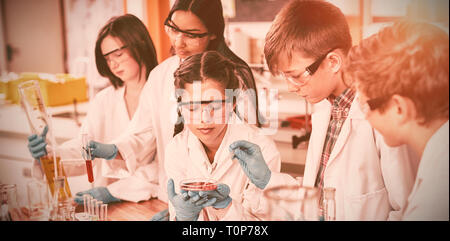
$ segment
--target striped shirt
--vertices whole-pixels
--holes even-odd
[[[332,105],[331,117],[327,131],[326,139],[325,140],[323,150],[321,157],[319,170],[317,174],[315,185],[317,187],[321,190],[319,202],[320,200],[321,214],[322,212],[323,191],[324,185],[324,171],[326,168],[331,153],[340,133],[342,127],[347,117],[352,103],[355,96],[355,91],[349,88],[348,88],[339,96],[334,99],[330,97],[328,99]]]

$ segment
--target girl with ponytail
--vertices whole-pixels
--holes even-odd
[[[202,209],[199,220],[238,220],[259,219],[255,215],[263,210],[259,202],[263,191],[250,182],[238,162],[232,160],[229,148],[230,144],[238,140],[246,140],[259,145],[270,169],[280,171],[281,162],[279,153],[273,141],[266,136],[259,134],[257,128],[239,119],[234,111],[236,106],[236,101],[242,93],[242,80],[238,72],[243,66],[232,61],[215,51],[208,51],[185,58],[174,74],[174,81],[177,104],[178,122],[175,128],[175,135],[166,148],[165,155],[165,170],[169,179],[173,179],[176,189],[181,180],[189,178],[203,178],[212,179],[228,187],[231,204],[224,208],[220,209],[208,207]],[[182,212],[183,207],[178,203],[169,202],[169,209],[170,219],[173,221],[178,212]],[[179,127],[184,124],[188,128]]]

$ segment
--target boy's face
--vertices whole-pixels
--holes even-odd
[[[300,96],[305,98],[309,103],[317,103],[330,96],[337,88],[337,82],[333,78],[333,72],[330,68],[326,57],[322,59],[317,59],[309,58],[299,52],[293,52],[291,61],[286,54],[281,54],[277,66],[279,71],[285,78],[290,92],[296,93]],[[318,66],[314,73],[311,73],[305,70],[313,65]]]
[[[400,140],[401,134],[400,127],[397,123],[398,115],[395,110],[395,105],[386,103],[386,109],[382,112],[376,107],[370,108],[369,104],[367,103],[369,100],[362,92],[358,90],[359,93],[358,100],[362,111],[365,115],[366,120],[368,120],[372,127],[378,131],[383,137],[386,144],[392,147],[399,146],[405,143]]]

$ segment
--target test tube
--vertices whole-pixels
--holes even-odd
[[[95,212],[94,216],[96,217],[96,220],[99,220],[100,216],[100,208],[103,203],[102,201],[97,200],[96,203],[95,208]]]
[[[107,221],[107,204],[101,204],[100,211],[100,221]]]
[[[89,213],[89,209],[88,209],[90,201],[92,197],[88,194],[84,194],[83,197],[83,203],[84,213]]]
[[[75,217],[75,213],[76,207],[74,206],[70,206],[69,209],[69,219],[70,221],[74,221],[76,220]]]
[[[95,213],[95,209],[96,199],[91,199],[90,201],[89,214],[91,218]]]

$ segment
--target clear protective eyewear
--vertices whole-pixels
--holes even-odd
[[[330,52],[337,48],[333,48],[333,49],[329,51],[325,54],[321,56],[315,61],[310,65],[306,67],[304,72],[299,75],[295,76],[289,76],[283,73],[282,74],[283,77],[291,83],[296,86],[299,86],[304,84],[308,79],[308,77],[311,77],[318,69],[321,64]]]
[[[179,37],[183,39],[186,44],[186,45],[193,46],[199,46],[200,44],[201,39],[211,34],[207,32],[205,33],[194,33],[183,30],[179,28],[172,22],[168,19],[166,19],[164,24],[165,26],[165,30],[168,35],[171,39],[176,39]]]
[[[127,54],[124,52],[126,51],[125,49],[129,46],[125,45],[124,46],[109,52],[103,55],[108,65],[110,65],[112,61],[113,61],[118,64],[121,63],[127,59]]]
[[[182,116],[184,117],[185,121],[192,121],[198,124],[203,120],[205,122],[212,122],[217,124],[221,124],[224,116],[223,109],[225,103],[231,103],[231,101],[228,97],[228,99],[215,100],[205,101],[200,101],[180,102],[178,105],[181,111]],[[204,107],[202,106],[207,105]]]
[[[370,112],[368,111],[373,111],[379,108],[383,105],[389,100],[391,96],[386,96],[388,97],[379,97],[367,100],[368,101],[362,102],[359,98],[359,102],[361,107],[362,112],[366,115]]]

